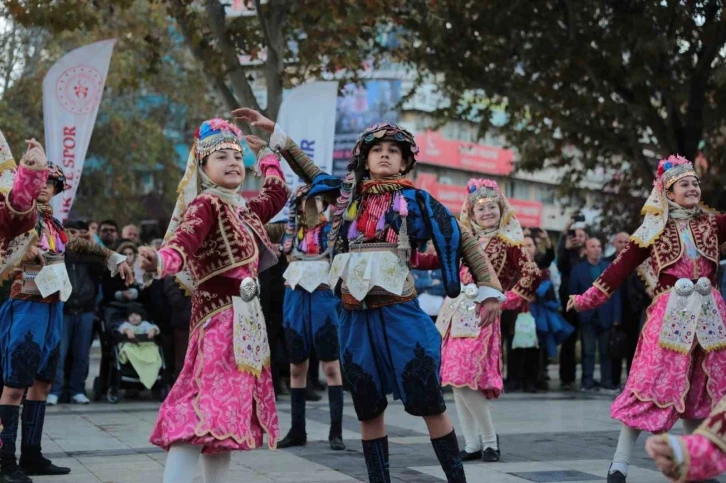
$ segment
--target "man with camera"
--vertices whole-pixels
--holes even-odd
[[[561,279],[559,295],[565,318],[575,329],[568,339],[563,342],[560,349],[560,370],[561,389],[566,390],[573,390],[576,378],[576,364],[575,347],[579,336],[578,331],[579,324],[577,315],[566,311],[566,306],[570,293],[570,277],[573,268],[584,260],[584,245],[588,235],[584,228],[585,216],[578,212],[566,223],[563,235],[559,241],[557,249],[557,266]]]

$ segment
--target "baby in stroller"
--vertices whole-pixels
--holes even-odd
[[[149,339],[153,339],[160,331],[158,326],[143,319],[142,310],[132,306],[127,312],[127,321],[120,325],[117,330],[129,339],[135,339],[137,335],[146,335]]]
[[[127,320],[118,327],[117,331],[125,337],[120,338],[117,346],[118,352],[118,360],[121,365],[130,363],[137,374],[140,382],[148,389],[152,389],[156,382],[160,371],[164,364],[158,346],[153,340],[160,330],[158,326],[147,321],[143,309],[133,305],[128,308]]]

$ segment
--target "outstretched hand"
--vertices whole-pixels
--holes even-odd
[[[118,269],[119,275],[124,282],[127,287],[134,281],[134,277],[133,272],[129,265],[125,261],[118,265]]]
[[[679,476],[679,470],[678,465],[674,460],[673,450],[667,440],[661,435],[650,436],[647,440],[645,448],[647,453],[654,461],[662,473],[671,480],[676,480]]]
[[[258,127],[270,133],[274,132],[275,123],[256,110],[248,108],[239,108],[232,111],[231,113],[236,120],[246,122],[253,127]]]
[[[566,310],[568,312],[572,310],[578,311],[575,303],[575,296],[570,296],[567,303]]]
[[[27,150],[24,156],[24,162],[27,166],[42,169],[47,167],[47,158],[45,154],[44,149],[40,142],[39,142],[33,138],[25,141],[28,145]]]
[[[158,256],[157,252],[152,248],[147,246],[143,246],[138,249],[139,260],[141,268],[146,272],[153,273],[157,271],[158,261]]]
[[[267,145],[262,139],[254,135],[248,135],[244,137],[246,142],[252,151],[256,154]]]
[[[486,327],[494,323],[501,313],[501,309],[500,302],[493,298],[489,298],[484,301],[480,306],[479,312],[480,316],[479,327]]]

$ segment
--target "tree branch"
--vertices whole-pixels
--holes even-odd
[[[245,74],[244,70],[240,64],[238,54],[234,45],[229,36],[226,26],[226,20],[223,6],[219,0],[205,0],[206,8],[209,26],[214,36],[228,75],[233,87],[235,95],[243,106],[252,108],[256,110],[261,110],[259,105]]]
[[[286,45],[283,29],[287,12],[287,0],[269,0],[267,15],[262,9],[261,0],[255,0],[256,9],[267,48],[267,58],[263,69],[266,81],[268,97],[266,113],[269,118],[276,120],[282,100],[283,86],[283,77],[285,68],[284,61],[284,56]]]

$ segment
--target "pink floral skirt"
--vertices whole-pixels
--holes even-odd
[[[489,326],[481,329],[478,337],[460,338],[451,337],[451,324],[442,339],[441,360],[441,368],[440,373],[442,384],[455,387],[468,387],[474,390],[481,390],[488,399],[497,399],[501,393],[503,388],[500,318],[497,318],[495,322]]]
[[[668,432],[679,418],[688,419],[702,419],[707,417],[711,410],[726,393],[726,350],[718,350],[707,353],[696,343],[688,355],[659,347],[659,338],[670,293],[666,293],[657,297],[648,309],[646,322],[641,332],[632,367],[624,390],[611,405],[611,416],[630,427],[654,433]],[[714,292],[714,297],[721,316],[726,320],[726,306],[720,294]]]
[[[263,435],[267,435],[269,448],[275,448],[279,437],[279,427],[270,367],[264,368],[259,376],[240,371],[235,362],[232,343],[233,337],[233,312],[231,308],[213,316],[209,322],[192,333],[181,373],[160,409],[150,442],[167,450],[176,442],[203,446],[203,454],[239,450],[248,450],[263,446]]]

